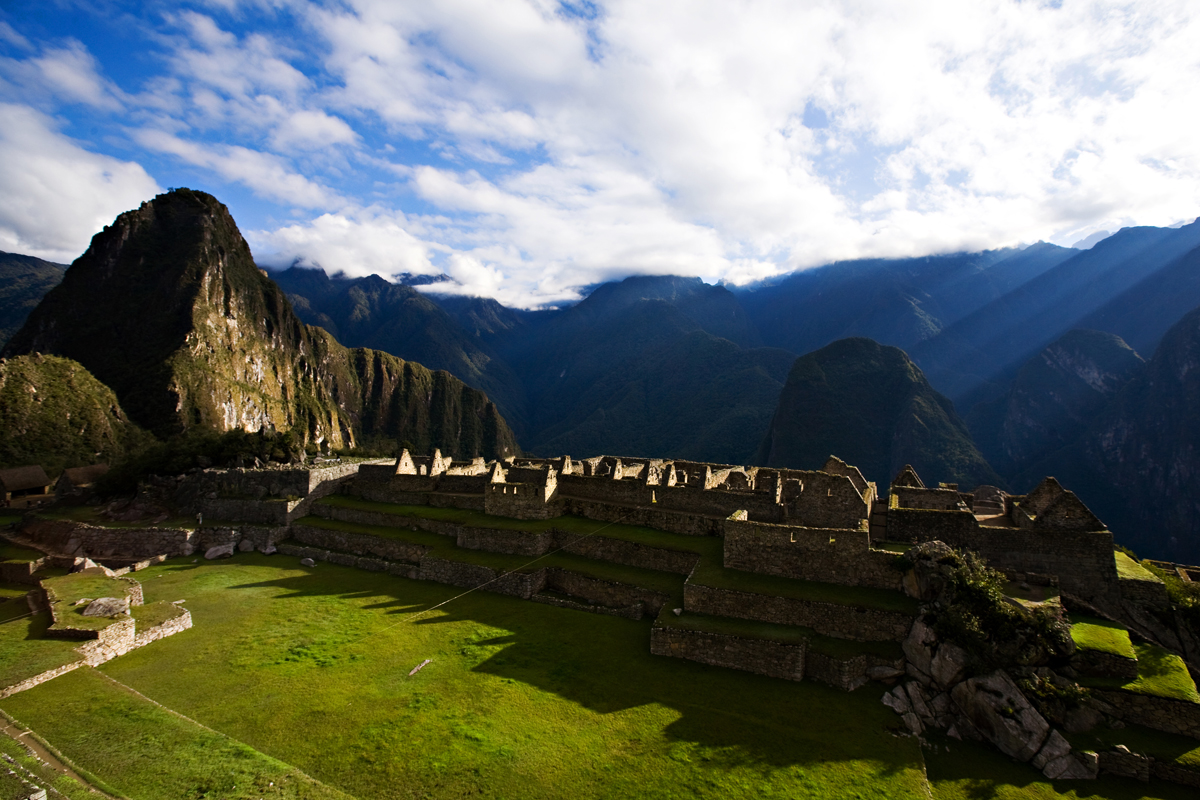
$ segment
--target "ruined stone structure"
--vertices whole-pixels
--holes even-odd
[[[1168,608],[1164,585],[1147,572],[1142,581],[1118,574],[1112,535],[1075,495],[1050,477],[1024,497],[985,486],[966,493],[953,484],[927,488],[910,466],[901,471],[884,495],[855,468],[831,456],[821,470],[793,470],[613,456],[458,461],[403,452],[395,460],[309,469],[205,470],[167,481],[179,509],[215,519],[191,528],[108,529],[61,521],[27,521],[17,539],[60,555],[94,555],[115,567],[150,556],[207,552],[211,558],[253,549],[515,596],[535,602],[634,619],[652,617],[650,652],[792,680],[816,680],[851,691],[872,679],[892,681],[915,675],[910,648],[919,615],[918,597],[901,554],[920,544],[940,542],[977,553],[1016,584],[1032,585],[1123,624],[1144,640],[1166,641],[1151,610]],[[899,686],[892,700],[913,732],[954,717],[949,682],[926,699],[913,682]],[[1095,774],[1099,762],[1070,755],[1065,742],[1045,732],[1034,751],[1054,775]],[[1110,716],[1162,728],[1169,703],[1148,703],[1123,696],[1106,704]],[[1096,674],[1129,675],[1137,664],[1098,656],[1076,662]],[[1200,737],[1189,709],[1186,724],[1172,729]],[[1183,653],[1195,665],[1200,653]]]

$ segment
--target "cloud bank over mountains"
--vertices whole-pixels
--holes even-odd
[[[297,260],[350,274],[446,274],[457,283],[435,285],[527,306],[571,300],[583,286],[636,273],[672,273],[742,283],[833,260],[979,249],[1045,239],[1066,244],[1129,224],[1167,225],[1200,214],[1200,139],[1193,134],[1200,104],[1200,15],[1189,2],[777,2],[550,2],[546,0],[441,0],[437,3],[384,1],[212,0],[145,9],[67,1],[0,12],[0,96],[8,123],[0,132],[0,171],[8,198],[0,203],[0,248],[70,261],[100,225],[170,184],[208,189],[229,204],[262,261],[283,266]]]

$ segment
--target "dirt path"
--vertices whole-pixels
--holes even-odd
[[[5,717],[0,717],[0,732],[15,740],[34,756],[60,774],[70,777],[100,797],[111,798],[111,796],[100,791],[93,786],[46,748],[27,730],[13,723]]]

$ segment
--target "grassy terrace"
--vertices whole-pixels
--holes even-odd
[[[153,523],[149,520],[127,521],[113,520],[101,515],[99,507],[71,506],[40,511],[38,517],[43,519],[73,521],[104,528],[144,528],[149,527],[195,529],[195,517],[172,517]],[[231,522],[205,518],[205,527],[216,526],[227,526],[239,524]]]
[[[401,518],[422,518],[442,521],[470,527],[539,532],[555,529],[581,535],[591,534],[666,549],[691,552],[706,555],[721,551],[723,541],[716,537],[700,537],[675,534],[646,527],[605,522],[567,515],[547,520],[521,520],[462,509],[439,508],[425,505],[403,505],[369,501],[346,495],[333,495],[318,501],[317,505],[354,509],[392,515]]]
[[[1101,619],[1073,613],[1072,618],[1071,634],[1077,648],[1099,651],[1128,658],[1136,658],[1137,656],[1127,630],[1118,624]]]
[[[6,687],[68,663],[80,660],[80,656],[74,649],[80,642],[45,638],[51,617],[47,611],[33,616],[19,616],[0,623],[0,687]],[[16,601],[10,600],[2,606],[6,611],[10,603],[16,606]],[[21,613],[29,612],[26,606]]]
[[[84,786],[72,778],[61,774],[38,759],[31,757],[25,747],[7,736],[0,735],[0,752],[12,758],[22,767],[33,775],[39,786],[49,787],[70,800],[97,800],[97,796]],[[14,777],[7,774],[10,767],[6,764],[0,772],[0,797],[11,798],[27,796],[28,791],[22,783]],[[28,777],[23,771],[14,769],[24,777]]]
[[[125,597],[129,590],[128,583],[101,575],[89,574],[83,572],[43,580],[41,585],[53,594],[55,615],[58,621],[53,627],[99,630],[119,620],[105,617],[92,617],[83,615],[83,611],[88,604],[75,605],[77,601],[83,599],[96,599],[104,597]]]
[[[1099,688],[1122,689],[1127,691],[1196,703],[1200,703],[1200,696],[1182,658],[1158,646],[1147,644],[1133,645],[1138,662],[1138,676],[1133,681],[1123,682],[1119,679],[1089,678],[1080,682],[1085,685]]]
[[[1120,551],[1113,551],[1119,579],[1147,581],[1158,583],[1162,582],[1158,577],[1124,553]]]
[[[644,588],[662,592],[674,598],[682,598],[683,576],[670,573],[625,566],[564,553],[555,553],[542,557],[512,555],[460,548],[447,536],[405,529],[357,524],[316,517],[304,517],[296,523],[314,527],[404,541],[429,547],[431,556],[451,561],[470,563],[500,571],[513,571],[528,572],[545,567],[558,567],[602,580],[635,585]]]
[[[22,518],[21,516],[0,513],[0,528],[15,524],[20,522]]]
[[[100,671],[219,733],[211,733],[126,692],[89,668],[0,701],[3,708],[116,793],[147,800],[280,798],[386,800],[417,797],[439,800],[469,796],[529,800],[623,798],[792,798],[908,800],[1047,800],[1057,797],[1178,800],[1195,795],[1191,788],[1107,778],[1081,783],[1048,781],[1028,764],[1016,764],[990,747],[941,739],[923,750],[913,738],[894,736],[899,719],[878,701],[885,688],[875,683],[849,694],[816,683],[790,682],[648,654],[648,622],[587,614],[480,592],[457,597],[461,589],[326,564],[314,571],[295,566],[294,560],[241,552],[231,560],[193,564],[191,558],[168,561],[139,573],[149,603],[186,598],[196,627],[107,663]],[[427,658],[433,661],[413,677],[408,672]],[[322,782],[313,784],[288,764]]]
[[[159,625],[183,614],[185,610],[171,602],[163,600],[131,608],[131,614],[136,621],[136,630],[141,632]]]
[[[19,546],[0,540],[0,561],[29,562],[35,561],[46,556],[42,552],[29,548]]]
[[[917,601],[899,592],[863,587],[855,587],[772,576],[725,568],[719,560],[703,559],[694,570],[690,579],[691,583],[743,592],[786,597],[794,599],[859,607],[915,615],[918,607]]]
[[[654,624],[664,627],[731,635],[745,638],[769,640],[795,644],[807,642],[811,650],[832,657],[844,659],[861,654],[871,654],[893,659],[903,657],[903,652],[899,643],[891,642],[857,642],[830,637],[819,634],[811,628],[760,622],[688,612],[678,616],[665,607]]]

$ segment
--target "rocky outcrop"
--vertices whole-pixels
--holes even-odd
[[[344,348],[326,331],[302,324],[281,289],[255,266],[250,250],[225,206],[209,195],[180,188],[124,214],[94,238],[87,252],[70,267],[61,284],[49,292],[5,349],[4,354],[52,353],[76,360],[114,391],[131,418],[162,437],[190,429],[295,431],[301,439],[343,448],[369,436],[405,440],[422,451],[437,447],[455,456],[503,457],[518,452],[511,431],[487,396],[447,374],[373,350]]]

